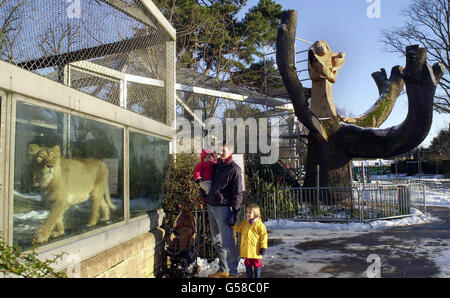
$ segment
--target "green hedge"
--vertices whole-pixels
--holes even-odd
[[[176,212],[180,203],[185,208],[192,210],[197,210],[201,202],[200,195],[200,189],[193,179],[193,171],[195,166],[200,160],[200,156],[197,154],[177,154],[176,157],[172,154],[170,157],[168,178],[166,180],[164,186],[164,195],[163,206],[165,211],[171,211]]]

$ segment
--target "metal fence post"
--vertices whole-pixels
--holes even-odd
[[[317,174],[316,181],[317,193],[315,201],[316,207],[318,207],[320,192],[320,165],[317,165]]]
[[[421,184],[422,188],[423,198],[424,213],[426,213],[426,186],[423,184]]]
[[[349,164],[349,168],[350,180],[350,186],[353,187],[354,185],[353,177],[352,164],[352,160]]]
[[[360,189],[357,189],[358,194],[359,208],[360,218],[360,222],[363,222],[364,215],[363,213],[364,211],[362,199],[362,191],[361,193]]]
[[[277,214],[276,199],[276,191],[274,191],[273,199],[274,209],[274,219],[277,219]]]
[[[363,189],[365,189],[366,185],[365,175],[365,171],[364,162],[361,162],[362,170],[362,175]]]

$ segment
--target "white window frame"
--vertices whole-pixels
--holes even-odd
[[[13,187],[16,108],[17,100],[84,118],[123,128],[123,145],[124,175],[123,179],[124,199],[124,220],[113,224],[47,244],[42,245],[37,251],[42,258],[64,252],[77,255],[84,260],[145,233],[161,225],[164,213],[161,209],[149,214],[130,219],[129,210],[129,185],[128,136],[130,130],[139,132],[166,140],[172,141],[175,134],[174,127],[169,126],[84,93],[64,85],[5,62],[0,61],[0,70],[1,120],[0,131],[1,135],[0,150],[0,161],[3,166],[0,172],[0,195],[4,199],[0,201],[0,228],[3,237],[8,244],[12,245],[13,229]],[[65,259],[55,266],[56,269],[63,269],[71,265]]]

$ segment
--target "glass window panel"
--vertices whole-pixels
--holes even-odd
[[[168,172],[169,154],[169,141],[164,140],[154,137],[135,132],[130,132],[129,143],[130,153],[130,216],[135,217],[160,208],[163,197],[163,185]]]
[[[123,220],[123,129],[110,125],[18,101],[16,108],[15,150],[14,177],[14,215],[13,240],[14,244],[26,249],[31,247],[34,238],[42,245],[76,235]]]

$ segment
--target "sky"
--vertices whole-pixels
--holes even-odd
[[[345,63],[339,72],[336,82],[333,86],[333,97],[337,108],[342,109],[353,116],[358,116],[370,108],[378,98],[378,88],[370,75],[381,68],[385,68],[389,77],[391,68],[397,65],[405,66],[405,58],[393,53],[385,52],[380,41],[382,30],[402,26],[406,19],[401,13],[401,9],[408,6],[411,0],[275,0],[275,2],[282,5],[283,9],[295,9],[298,13],[297,37],[312,42],[319,40],[327,41],[333,52],[346,52]],[[407,114],[407,99],[406,94],[399,97],[391,114],[381,128],[385,128],[399,124],[404,120]],[[427,147],[440,130],[447,127],[450,122],[450,115],[440,114],[434,111],[432,127],[428,136],[420,146]],[[309,44],[298,42],[296,46],[298,50],[308,49]],[[259,0],[249,0],[246,6],[247,9],[257,4]],[[379,1],[379,10],[372,10],[375,1]],[[368,10],[372,12],[379,12],[379,16],[368,14]],[[308,68],[305,63],[299,66],[303,68]],[[311,83],[305,82],[305,86],[309,87]]]

